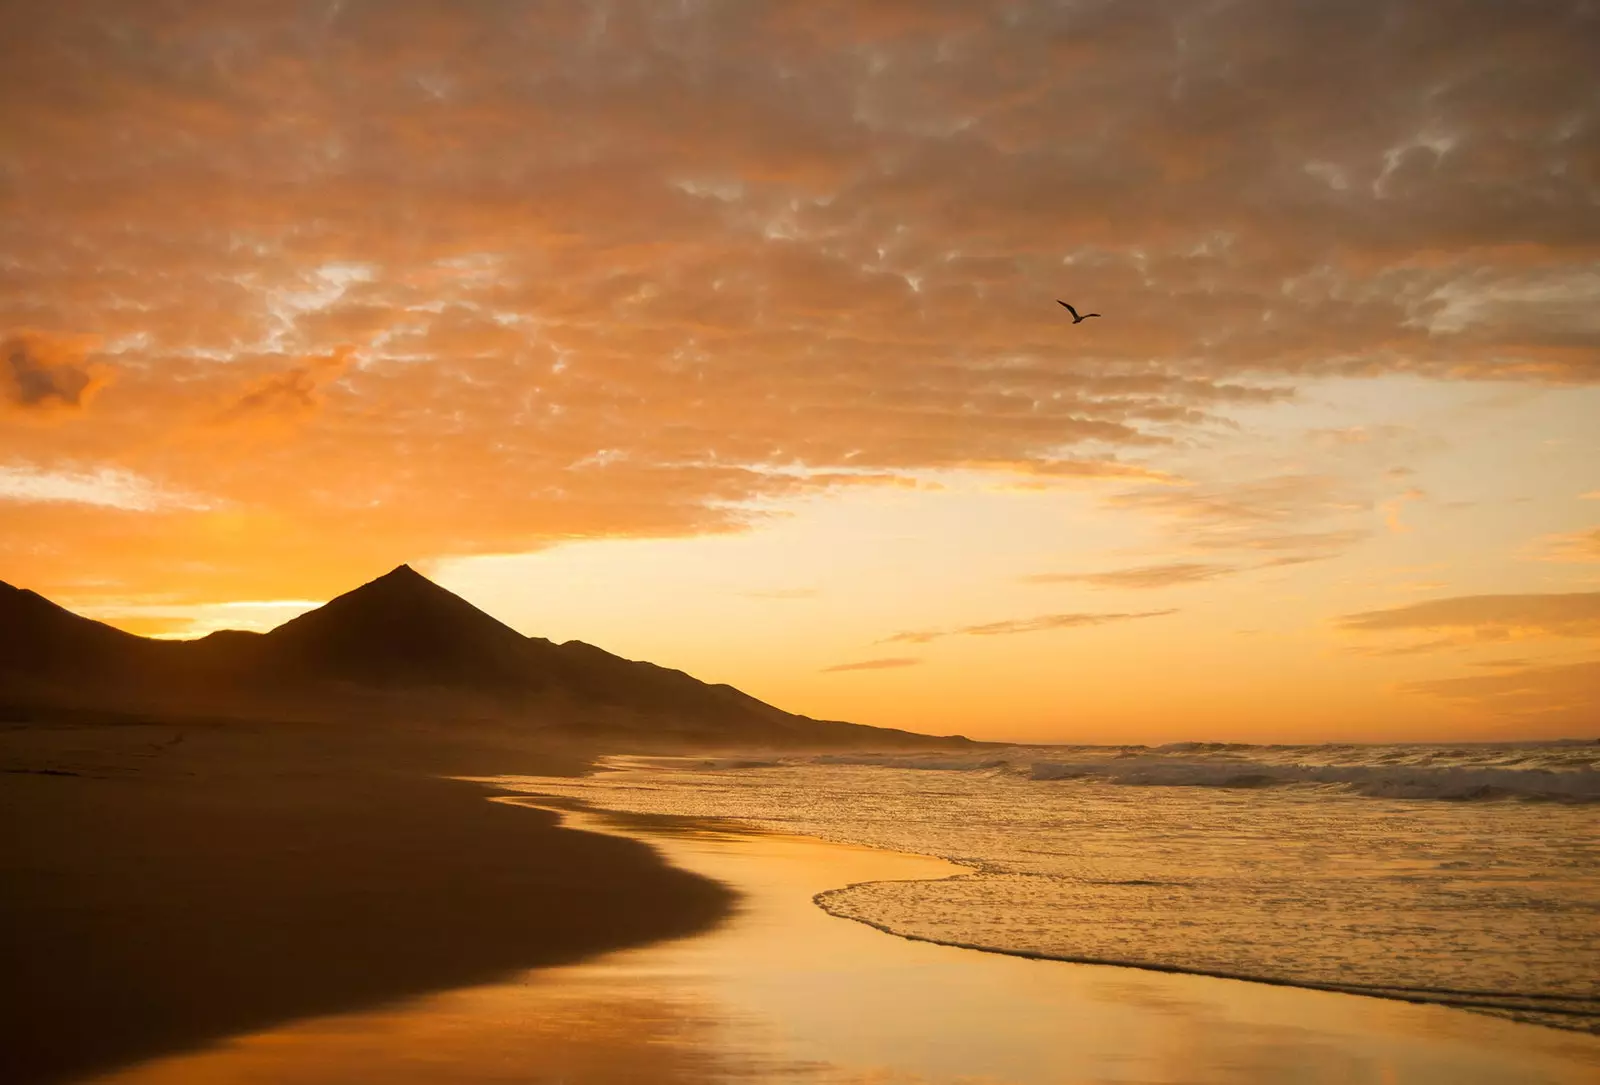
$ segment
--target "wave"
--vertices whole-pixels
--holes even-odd
[[[1384,765],[1324,765],[1293,763],[1225,763],[1159,758],[1137,758],[1103,762],[1034,762],[1028,775],[1039,781],[1094,778],[1122,786],[1178,786],[1245,789],[1300,784],[1336,785],[1365,797],[1467,801],[1510,798],[1579,803],[1600,803],[1600,771],[1581,769],[1563,771],[1541,768],[1480,768],[1460,766]]]
[[[1237,743],[1185,742],[1159,747],[1035,747],[982,756],[945,754],[835,754],[808,759],[815,764],[865,766],[905,770],[1003,774],[1041,781],[1091,781],[1121,786],[1194,787],[1243,790],[1317,784],[1372,798],[1462,801],[1506,799],[1584,804],[1600,802],[1600,759],[1593,744],[1484,745],[1480,747],[1327,745],[1323,746],[1253,746]]]
[[[1600,1032],[1600,995],[1498,991],[1466,988],[1323,982],[1284,976],[1202,968],[1157,961],[1084,956],[996,946],[905,932],[886,923],[833,905],[833,899],[873,883],[858,883],[814,894],[813,903],[829,915],[859,923],[906,940],[1041,961],[1128,968],[1172,974],[1192,975],[1472,1010],[1534,1024],[1585,1032]]]

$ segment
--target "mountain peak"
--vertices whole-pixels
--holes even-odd
[[[271,631],[265,638],[312,670],[351,679],[407,679],[425,683],[477,676],[496,667],[494,661],[523,650],[523,635],[404,564]]]
[[[362,586],[363,588],[381,585],[425,584],[443,591],[429,579],[418,572],[408,564],[402,563],[393,569]]]
[[[365,606],[379,606],[426,607],[429,611],[425,617],[436,619],[444,616],[443,607],[460,620],[469,616],[500,625],[498,621],[406,564],[401,564],[390,571],[336,597],[319,610],[335,607],[349,611],[358,602]]]

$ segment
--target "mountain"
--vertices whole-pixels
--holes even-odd
[[[278,672],[379,686],[452,686],[500,689],[521,686],[529,676],[529,639],[403,564],[391,572],[282,625],[264,636],[261,647]]]
[[[325,720],[373,719],[493,720],[620,741],[734,745],[829,746],[965,744],[968,740],[814,719],[782,711],[730,686],[704,683],[680,671],[622,658],[578,640],[560,644],[522,634],[404,565],[264,634],[224,630],[190,642],[142,638],[74,614],[32,592],[0,583],[0,709],[12,716],[95,711]]]
[[[74,659],[111,658],[123,653],[137,652],[144,639],[72,613],[36,593],[0,582],[0,642],[4,650],[0,655],[0,668],[37,672]]]

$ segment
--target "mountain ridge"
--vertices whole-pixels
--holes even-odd
[[[846,746],[968,745],[970,740],[812,718],[779,709],[725,683],[705,683],[679,670],[621,657],[592,644],[526,636],[403,564],[263,634],[223,629],[191,641],[144,638],[74,613],[34,592],[0,582],[0,704],[10,715],[81,711],[201,714],[324,721],[406,719],[505,722],[571,735],[693,745]]]

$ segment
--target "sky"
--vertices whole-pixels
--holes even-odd
[[[0,579],[142,635],[195,636],[223,627],[267,629],[405,561],[527,634],[583,641],[736,686],[794,712],[973,737],[1041,741],[1343,741],[1600,735],[1600,4],[1458,0],[993,0],[602,0],[18,1],[0,7]],[[1103,315],[1075,326],[1056,298]]]

